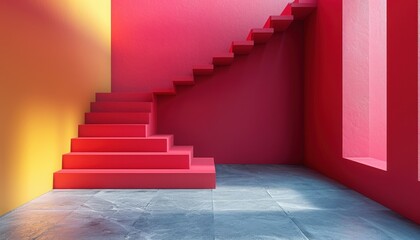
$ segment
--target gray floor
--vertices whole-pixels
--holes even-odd
[[[296,239],[349,239],[353,240],[366,239],[372,240],[377,239],[420,239],[420,227],[361,195],[338,184],[306,168],[293,166],[218,165],[217,170],[217,190],[120,190],[52,191],[5,215],[0,218],[0,239],[161,239]]]

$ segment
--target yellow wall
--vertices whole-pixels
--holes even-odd
[[[110,91],[110,29],[110,17],[111,11],[110,0],[1,0],[0,5],[0,204],[0,215],[5,213],[52,189],[53,172],[61,169],[61,155],[70,151],[70,138],[77,136],[77,125],[83,122],[83,113],[89,109],[89,102],[93,100],[95,91]]]

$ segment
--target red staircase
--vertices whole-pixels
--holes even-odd
[[[195,77],[210,75],[214,74],[214,68],[229,65],[233,63],[235,55],[245,55],[251,52],[255,44],[262,44],[268,41],[275,32],[285,31],[294,20],[302,20],[312,12],[316,7],[315,1],[311,2],[307,0],[303,4],[296,0],[292,3],[289,3],[280,16],[270,16],[263,28],[254,28],[250,32],[246,41],[233,41],[230,52],[215,56],[211,64],[198,65],[193,68],[193,77],[187,77],[173,81],[174,88],[157,91],[150,93],[96,93],[96,102],[91,103],[91,112],[85,115],[85,124],[79,126],[79,137],[71,140],[71,153],[63,155],[63,169],[54,174],[54,189],[116,188],[120,189],[133,188],[215,188],[215,167],[213,158],[194,158],[193,153],[193,147],[189,146],[182,147],[173,145],[173,136],[155,134],[156,110],[155,98],[161,95],[176,95],[176,86],[191,86],[195,84]]]
[[[163,135],[155,135],[153,127],[154,103],[155,94],[129,93],[99,93],[95,96],[97,101],[91,104],[91,113],[86,113],[85,118],[86,124],[79,126],[79,137],[71,140],[71,153],[63,155],[63,170],[54,173],[54,188],[58,189],[67,188],[163,188],[215,188],[215,173],[214,160],[210,158],[193,158],[193,147],[189,146],[183,147],[173,145],[173,136]],[[159,94],[167,94],[167,91],[163,91]]]

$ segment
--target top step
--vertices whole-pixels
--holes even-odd
[[[248,40],[253,40],[255,44],[261,43],[265,43],[270,39],[274,32],[274,28],[254,28],[253,30],[252,28],[248,37]]]
[[[116,102],[151,102],[153,101],[153,97],[152,93],[96,93],[96,101],[101,102],[109,101]]]
[[[268,26],[274,29],[274,31],[278,32],[286,30],[293,21],[294,19],[293,15],[280,15],[278,16],[270,16],[266,24],[266,27],[269,27]]]
[[[300,20],[305,18],[313,12],[316,8],[317,4],[315,3],[291,3],[291,12],[295,19]]]

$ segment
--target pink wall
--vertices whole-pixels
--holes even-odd
[[[386,151],[387,139],[387,130],[386,126],[387,122],[387,85],[386,87],[387,77],[386,71],[387,67],[386,25],[387,27],[386,14],[386,0],[369,0],[369,132],[370,136],[369,141],[369,156],[379,160],[386,161],[387,157]]]
[[[355,0],[353,1],[343,1],[343,8],[347,10],[343,12],[343,106],[343,155],[347,157],[365,157],[369,156],[369,65],[369,2],[365,0]]]
[[[386,112],[386,63],[387,59],[386,50],[386,0],[375,0],[369,1],[363,0],[343,1],[343,115],[343,156],[351,159],[363,157],[364,158],[373,158],[382,161],[386,161]],[[382,163],[382,165],[386,168],[386,163]]]
[[[147,91],[171,87],[171,81],[178,77],[189,75],[194,64],[210,63],[215,54],[228,52],[232,40],[244,40],[251,28],[262,27],[269,15],[278,15],[290,0],[265,0],[263,5],[260,1],[248,0],[202,0],[198,1],[184,0],[171,1],[167,0],[156,1],[146,0],[120,0],[112,2],[112,91]]]
[[[305,93],[305,164],[335,179],[415,221],[420,224],[420,184],[417,178],[418,164],[417,154],[418,150],[417,137],[418,120],[417,115],[417,80],[417,51],[412,49],[417,49],[417,0],[406,0],[403,5],[398,1],[387,0],[387,69],[387,151],[388,171],[383,171],[355,162],[343,159],[342,137],[342,101],[343,97],[342,38],[342,1],[332,0],[319,0],[317,12],[306,24]]]

